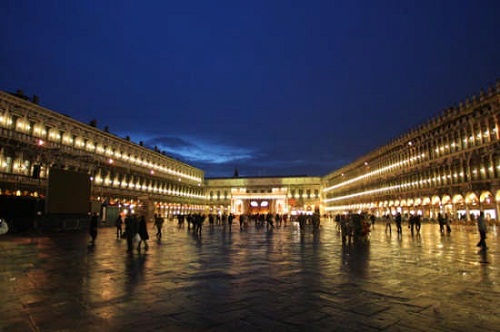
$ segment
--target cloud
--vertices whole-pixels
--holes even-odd
[[[197,149],[196,145],[192,143],[192,142],[182,138],[174,136],[153,136],[145,140],[145,144],[148,146],[156,146],[159,148],[163,148],[169,151],[174,151],[180,149],[182,150],[187,149]]]
[[[142,134],[138,136],[143,138],[144,145],[151,148],[156,147],[161,151],[165,151],[167,155],[170,155],[183,160],[188,163],[219,164],[232,163],[236,161],[241,161],[253,158],[253,150],[240,147],[235,147],[227,144],[216,142],[206,139],[194,137],[180,136],[156,136],[148,134]]]
[[[334,153],[322,153],[319,159],[316,154],[318,149],[290,144],[284,144],[272,141],[264,144],[265,148],[258,149],[262,144],[251,141],[246,143],[238,142],[239,146],[231,145],[216,139],[186,135],[157,135],[149,133],[136,133],[132,136],[139,141],[144,142],[144,146],[151,148],[157,148],[172,157],[205,171],[206,177],[229,177],[233,176],[235,169],[238,169],[240,176],[291,176],[296,175],[323,176],[346,164],[346,160],[336,157]],[[244,146],[250,144],[251,146]]]

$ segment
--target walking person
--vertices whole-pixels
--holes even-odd
[[[162,235],[162,228],[164,221],[164,219],[160,216],[155,216],[155,227],[157,228],[157,232],[156,235],[157,239],[161,239]]]
[[[478,230],[480,234],[480,241],[476,244],[478,245],[476,246],[481,248],[480,252],[484,252],[488,249],[486,245],[485,239],[486,239],[487,226],[486,222],[484,218],[484,212],[482,211],[481,210],[478,218],[477,221],[478,226]]]
[[[397,228],[397,232],[398,234],[402,234],[402,217],[400,212],[398,212],[395,219],[396,224]]]
[[[267,213],[266,218],[265,217],[267,224],[268,228],[273,228],[274,226],[273,217],[271,213]]]
[[[89,235],[91,236],[91,240],[90,245],[95,245],[95,241],[98,233],[98,217],[96,213],[92,213],[89,226]]]
[[[373,213],[370,217],[371,226],[373,229],[375,224],[376,218],[376,217]]]
[[[121,214],[119,214],[115,222],[116,230],[116,235],[117,239],[122,238],[123,233],[122,228],[122,226],[123,222]]]
[[[438,213],[438,220],[440,232],[442,235],[444,232],[444,228],[445,220],[441,213]]]
[[[229,231],[231,231],[232,224],[234,219],[234,215],[231,213],[230,213],[227,220],[228,220]]]
[[[412,235],[414,234],[415,222],[415,217],[411,212],[409,219],[409,222],[408,229],[409,227]]]
[[[386,224],[385,231],[387,234],[387,229],[389,229],[389,234],[392,234],[391,226],[392,220],[391,221],[392,217],[391,214],[387,214],[385,218],[386,220]]]
[[[337,232],[341,232],[341,218],[343,218],[339,215],[341,214],[337,214],[335,217],[336,229]]]
[[[144,248],[147,252],[148,246],[147,241],[149,238],[145,217],[146,216],[140,216],[138,224],[137,231],[138,235],[139,233],[140,239],[138,243],[137,250],[140,251],[141,247],[141,243],[144,242]]]
[[[243,230],[244,221],[245,215],[243,214],[242,213],[239,217],[240,232],[242,230]]]
[[[125,233],[127,241],[127,251],[128,253],[132,253],[133,249],[133,245],[134,237],[136,236],[138,228],[136,216],[129,213],[125,219]]]
[[[420,234],[421,224],[421,215],[418,215],[418,213],[415,217],[415,225],[417,234]]]

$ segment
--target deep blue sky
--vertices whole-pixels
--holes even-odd
[[[156,145],[168,154],[205,170],[207,177],[232,176],[236,166],[242,176],[301,175],[322,176],[351,162],[491,84],[500,78],[500,1],[438,1],[355,1],[237,1],[184,0],[180,1],[71,1],[5,0],[0,3],[0,90],[11,91],[21,89],[28,95],[38,94],[41,105],[87,123],[96,118],[99,128],[109,127],[110,132],[150,146]]]

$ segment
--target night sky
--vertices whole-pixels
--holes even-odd
[[[86,123],[95,119],[99,128],[109,127],[111,133],[160,149],[169,155],[206,171],[206,177],[231,177],[237,167],[241,176],[307,175],[323,176],[377,148],[490,85],[500,78],[500,1],[424,1],[311,1],[234,0],[162,1],[43,1],[3,0],[0,4],[0,90],[11,92],[21,89],[27,96],[39,95],[41,105]]]

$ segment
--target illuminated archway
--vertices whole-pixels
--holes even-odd
[[[466,220],[466,215],[467,213],[465,201],[464,197],[460,194],[455,194],[452,198],[452,202],[454,209],[456,218],[462,221]]]
[[[442,212],[446,214],[452,219],[456,218],[455,217],[455,211],[454,213],[451,197],[450,195],[443,195],[442,199],[441,200]]]
[[[457,194],[453,196],[452,203],[454,204],[461,205],[465,203],[463,196],[459,194]]]
[[[233,213],[238,214],[242,214],[244,212],[243,207],[243,201],[240,199],[236,200],[235,199],[234,204]]]
[[[444,205],[451,204],[451,197],[448,195],[444,195],[441,200],[443,206]]]
[[[491,204],[493,201],[493,196],[491,192],[487,191],[483,191],[480,196],[479,201],[480,199],[480,203],[485,204]]]
[[[479,199],[481,208],[483,210],[486,220],[490,220],[492,219],[497,220],[497,214],[498,212],[496,208],[496,202],[491,192],[489,191],[483,191],[481,194]]]
[[[465,200],[466,204],[473,205],[478,205],[479,201],[479,200],[476,194],[472,192],[470,192],[466,194],[466,196]]]
[[[465,197],[465,201],[468,212],[471,220],[475,220],[479,215],[480,209],[478,196],[473,192],[468,192]]]

